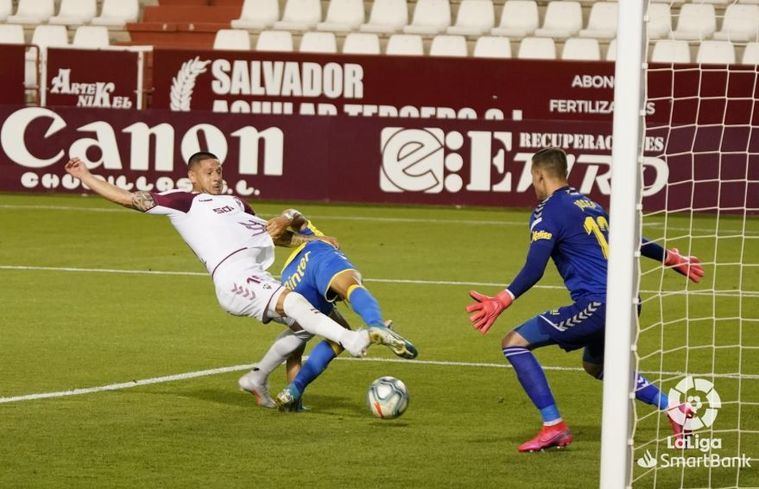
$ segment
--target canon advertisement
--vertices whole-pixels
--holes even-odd
[[[88,110],[70,108],[2,107],[0,113],[3,124],[0,130],[0,191],[83,192],[87,190],[63,172],[63,164],[72,156],[83,158],[94,172],[129,190],[165,190],[188,187],[184,162],[194,151],[209,150],[224,162],[224,174],[229,193],[262,199],[419,204],[505,206],[532,206],[535,198],[531,187],[529,159],[538,148],[555,145],[567,150],[571,167],[570,183],[606,205],[610,190],[611,124],[596,122],[389,121],[381,118],[354,118],[347,116],[233,116],[199,112]],[[724,134],[717,144],[698,136],[694,127],[676,132],[652,131],[644,142],[648,155],[644,160],[645,204],[649,209],[686,207],[695,191],[695,207],[742,205],[748,197],[747,207],[759,208],[759,189],[748,189],[745,178],[757,180],[759,161],[742,154],[719,156],[713,145],[746,146],[755,154],[759,151],[759,138],[748,131]],[[687,153],[664,160],[658,156],[666,149],[691,146],[697,140],[702,151],[696,158]],[[690,180],[715,174],[742,177],[722,184],[720,193],[715,182],[696,188]]]

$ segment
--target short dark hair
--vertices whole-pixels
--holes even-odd
[[[218,157],[212,153],[200,151],[195,153],[189,158],[187,162],[187,166],[188,170],[199,164],[203,160],[211,159],[218,160]]]
[[[532,157],[532,167],[543,170],[555,177],[567,179],[568,174],[568,167],[566,154],[562,149],[555,147],[548,147],[538,150]]]

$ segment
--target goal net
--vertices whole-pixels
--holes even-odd
[[[759,444],[759,66],[741,63],[745,50],[755,49],[747,42],[759,32],[759,18],[751,35],[732,34],[730,40],[717,42],[708,34],[709,41],[683,41],[693,63],[654,63],[651,57],[655,41],[648,40],[648,61],[643,82],[646,87],[643,154],[668,172],[665,186],[656,196],[643,197],[640,234],[666,248],[678,248],[683,255],[698,256],[706,273],[699,284],[656,263],[641,257],[638,272],[641,313],[638,320],[633,364],[669,397],[671,417],[693,433],[682,441],[673,437],[668,417],[643,403],[634,404],[629,482],[636,488],[710,488],[759,486],[759,459]],[[729,27],[728,10],[741,3],[715,4],[692,2],[715,10],[717,30]],[[675,27],[686,13],[686,3],[673,2],[670,9]],[[687,402],[696,413],[688,420],[675,406]],[[652,166],[643,168],[643,188],[654,180]],[[735,64],[705,63],[731,54],[735,55]],[[684,44],[668,42],[668,48],[681,49]],[[649,26],[658,19],[648,17]]]

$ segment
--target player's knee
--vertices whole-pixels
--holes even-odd
[[[504,336],[501,343],[502,348],[505,348],[518,346],[523,347],[528,347],[529,343],[516,330],[512,330]]]
[[[603,366],[601,365],[584,361],[583,366],[584,370],[591,376],[597,379],[601,380],[603,370]]]
[[[282,292],[277,299],[276,303],[275,308],[276,313],[280,315],[285,315],[284,307],[285,300],[291,292],[289,289],[283,288]]]

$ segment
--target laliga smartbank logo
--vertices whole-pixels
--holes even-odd
[[[752,459],[743,453],[738,456],[724,456],[717,451],[723,448],[721,438],[703,436],[696,431],[710,427],[715,423],[722,401],[712,382],[704,379],[687,376],[668,392],[669,403],[667,414],[673,423],[681,428],[683,434],[667,436],[667,450],[675,450],[676,452],[663,451],[658,458],[648,450],[636,461],[637,465],[645,469],[658,468],[662,469],[675,467],[738,468],[750,468]]]

